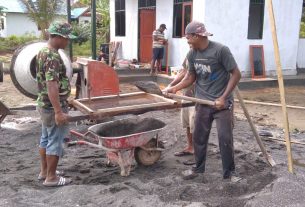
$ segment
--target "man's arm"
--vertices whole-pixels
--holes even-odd
[[[175,93],[180,90],[184,88],[186,88],[192,85],[196,79],[196,78],[195,74],[189,71],[188,70],[185,76],[182,81],[178,83],[178,84],[163,91],[165,93]]]
[[[229,79],[229,81],[225,91],[224,92],[222,96],[215,100],[216,105],[215,105],[217,109],[223,109],[225,105],[225,101],[227,97],[231,94],[235,87],[238,83],[241,77],[241,74],[238,68],[236,68],[231,71],[230,81]]]
[[[170,87],[177,85],[180,81],[181,82],[185,76],[187,72],[187,69],[183,68],[179,73],[180,74],[177,74],[173,81],[167,86]]]
[[[54,109],[55,115],[55,121],[57,125],[61,125],[67,123],[67,120],[68,116],[62,112],[61,105],[60,107],[59,92],[59,86],[57,81],[55,80],[51,81],[47,81],[48,96],[51,103]]]

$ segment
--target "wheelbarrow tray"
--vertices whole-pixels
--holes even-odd
[[[165,123],[159,120],[152,118],[145,118],[137,116],[130,118],[124,119],[98,124],[90,127],[88,130],[90,132],[99,140],[99,144],[106,148],[113,149],[129,149],[145,145],[147,143],[159,133],[166,125]]]

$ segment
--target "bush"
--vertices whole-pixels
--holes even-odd
[[[300,34],[300,38],[305,38],[305,22],[301,22]]]
[[[6,38],[0,38],[0,52],[11,52],[13,51],[20,46],[21,46],[26,43],[35,40],[39,39],[38,38],[32,34],[27,34],[20,36],[12,35]]]

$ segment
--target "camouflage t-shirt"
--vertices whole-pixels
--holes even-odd
[[[36,63],[37,61],[36,69],[37,73],[38,93],[37,103],[39,107],[46,108],[53,108],[48,96],[47,81],[57,81],[59,85],[59,94],[61,107],[67,106],[67,98],[69,97],[71,89],[70,85],[69,80],[66,74],[66,69],[60,56],[57,50],[45,47],[40,50],[37,56]]]

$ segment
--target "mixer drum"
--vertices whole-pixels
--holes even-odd
[[[20,92],[26,96],[31,98],[36,99],[38,91],[36,77],[36,56],[41,49],[47,45],[47,42],[32,42],[18,48],[14,53],[11,62],[10,71],[10,75],[13,82],[15,86]],[[67,76],[71,79],[73,72],[70,60],[68,55],[64,51],[60,49],[59,53],[63,61],[67,71]]]

